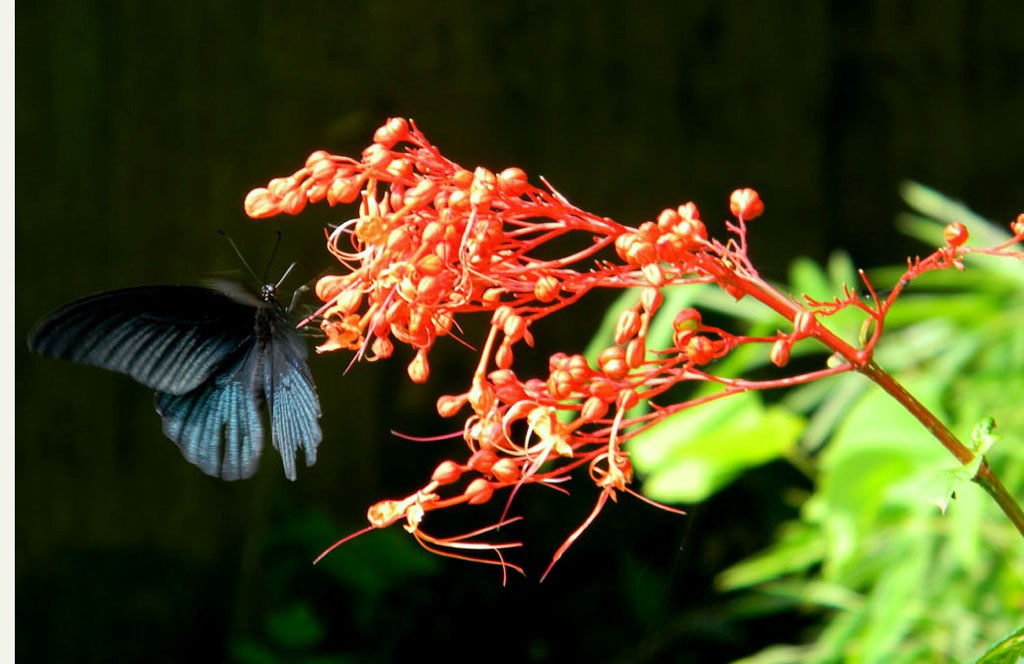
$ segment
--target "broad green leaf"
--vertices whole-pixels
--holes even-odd
[[[783,455],[794,446],[804,425],[803,418],[776,407],[764,408],[754,394],[739,394],[677,414],[633,440],[630,447],[635,468],[647,478],[643,486],[644,493],[655,500],[670,502],[697,502],[706,498],[748,468],[759,465]]]

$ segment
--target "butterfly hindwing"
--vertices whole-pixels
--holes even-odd
[[[40,355],[92,365],[129,375],[144,385],[170,394],[186,394],[201,384],[252,334],[254,309],[238,303],[216,291],[191,286],[157,286],[125,289],[101,294],[76,301],[54,312],[36,328],[29,340],[30,347]]]
[[[209,475],[227,480],[246,479],[256,471],[263,444],[263,428],[259,411],[260,369],[260,353],[258,348],[252,347],[229,361],[230,365],[221,369],[205,383],[185,395],[158,393],[156,399],[156,409],[163,419],[163,432],[177,444],[185,458]]]
[[[275,334],[264,355],[263,388],[271,415],[272,441],[282,458],[286,477],[294,480],[296,476],[295,456],[300,448],[304,451],[306,467],[312,466],[316,460],[317,447],[323,437],[318,421],[321,411],[313,380],[306,364],[306,348],[302,339],[294,330],[286,329]]]

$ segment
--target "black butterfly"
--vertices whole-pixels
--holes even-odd
[[[322,411],[306,361],[308,348],[290,320],[287,312],[275,299],[275,285],[264,286],[259,298],[234,284],[217,284],[217,290],[187,286],[159,286],[131,288],[93,295],[62,307],[43,320],[29,337],[30,348],[43,356],[88,364],[129,375],[140,383],[156,390],[156,409],[163,419],[163,432],[178,445],[186,459],[210,475],[228,480],[248,478],[256,471],[263,444],[263,427],[259,407],[260,400],[266,402],[270,413],[272,441],[282,458],[286,477],[296,479],[295,454],[303,448],[307,466],[313,465],[322,435],[318,421]]]

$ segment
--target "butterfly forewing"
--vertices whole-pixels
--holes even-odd
[[[77,301],[54,312],[39,325],[29,340],[30,347],[42,356],[88,364],[129,375],[138,382],[162,392],[185,394],[203,383],[227,357],[239,349],[253,333],[253,310],[217,292],[202,288],[183,286],[162,286],[125,289],[101,294]]]

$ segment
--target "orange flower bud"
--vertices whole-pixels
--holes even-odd
[[[581,411],[580,418],[586,422],[591,422],[602,418],[608,413],[608,402],[596,396],[590,396],[584,403]]]
[[[304,164],[306,168],[314,168],[317,163],[324,160],[329,160],[331,156],[330,154],[323,150],[316,150],[308,156]]]
[[[621,259],[626,261],[631,247],[637,240],[637,234],[630,232],[625,232],[616,237],[614,244],[616,252]]]
[[[287,178],[274,178],[269,181],[267,189],[272,193],[282,198],[295,187],[297,183],[294,178],[289,177]]]
[[[603,372],[611,378],[617,380],[623,378],[628,372],[628,367],[625,362],[625,350],[615,345],[602,350],[598,357],[598,365]]]
[[[491,411],[495,404],[495,393],[488,383],[482,380],[474,380],[473,384],[468,394],[468,399],[475,413],[482,415]]]
[[[698,330],[701,324],[702,320],[700,312],[693,308],[686,308],[677,313],[673,321],[673,329],[678,332],[694,332]]]
[[[359,178],[353,177],[341,177],[333,180],[328,190],[327,197],[328,203],[332,206],[338,202],[345,204],[355,201],[359,194],[361,187],[361,182]]]
[[[702,336],[691,336],[687,343],[685,351],[689,360],[697,365],[704,365],[711,361],[714,357],[714,348],[713,344],[709,338]]]
[[[707,239],[707,232],[703,222],[697,219],[687,220],[685,219],[676,226],[676,233],[682,240],[686,249],[691,250],[697,250]]]
[[[403,501],[391,500],[382,500],[368,508],[367,513],[367,518],[370,524],[375,528],[383,528],[389,526],[404,515],[404,510]]]
[[[661,305],[664,298],[659,288],[645,287],[640,294],[640,302],[645,312],[650,315],[653,315]]]
[[[616,402],[617,409],[622,410],[628,410],[639,404],[639,395],[635,389],[624,389],[619,392]]]
[[[592,374],[590,367],[585,357],[579,354],[574,354],[568,358],[562,368],[570,374],[572,382],[575,386],[582,386],[585,382]]]
[[[283,212],[289,215],[297,215],[303,210],[307,202],[306,193],[298,189],[294,189],[286,194],[283,199],[280,207]]]
[[[653,222],[648,221],[641,224],[637,230],[638,237],[643,241],[649,243],[655,243],[661,234],[658,225]]]
[[[393,117],[388,119],[385,124],[378,128],[374,135],[374,142],[389,148],[398,142],[407,138],[408,134],[408,125],[404,118]]]
[[[659,230],[665,233],[671,233],[676,225],[681,221],[681,216],[676,210],[668,209],[664,209],[658,216],[657,222]]]
[[[502,193],[508,196],[515,197],[521,196],[525,191],[528,185],[528,179],[526,174],[522,169],[515,167],[505,168],[498,176],[497,179],[498,186]]]
[[[447,460],[439,464],[432,475],[432,480],[441,485],[451,484],[456,481],[461,477],[462,471],[461,467],[451,460]]]
[[[376,359],[387,359],[393,354],[393,344],[387,337],[376,337],[371,346],[373,357],[369,358],[371,362]]]
[[[457,171],[452,178],[452,182],[460,189],[464,190],[468,190],[471,186],[474,180],[474,176],[473,173],[467,170],[462,169]]]
[[[385,169],[387,174],[396,180],[401,181],[406,181],[414,177],[413,165],[406,158],[395,158]]]
[[[763,214],[764,206],[760,198],[758,192],[750,188],[745,188],[733,191],[730,197],[730,212],[736,217],[745,220],[751,220]]]
[[[666,282],[664,272],[659,264],[655,262],[653,262],[642,265],[641,270],[644,276],[651,285],[657,287],[663,286]]]
[[[502,369],[507,369],[512,366],[514,359],[514,353],[507,339],[500,344],[498,349],[495,353],[495,365]]]
[[[790,351],[790,342],[786,339],[778,339],[773,345],[770,352],[770,358],[773,364],[779,367],[785,366],[788,362]]]
[[[623,344],[630,340],[639,332],[641,325],[641,319],[639,313],[634,309],[630,308],[621,312],[617,321],[614,339],[617,344]]]
[[[1014,236],[1024,236],[1024,213],[1020,213],[1017,217],[1015,221],[1011,222],[1011,230],[1014,234]]]
[[[589,389],[591,394],[596,397],[607,403],[612,401],[616,398],[618,390],[614,383],[606,380],[597,379],[591,382]]]
[[[473,470],[482,474],[486,474],[490,473],[493,466],[499,459],[496,453],[490,450],[482,449],[473,454],[468,461],[466,465],[473,469]]]
[[[537,300],[545,303],[553,301],[557,297],[560,287],[560,281],[555,277],[550,275],[546,275],[537,280],[534,287],[534,295]]]
[[[436,182],[430,179],[424,178],[419,181],[413,188],[406,191],[404,196],[405,204],[417,207],[421,207],[430,203],[433,199],[437,192],[438,186]]]
[[[700,219],[698,207],[692,202],[687,202],[687,203],[678,207],[677,210],[679,214],[683,219],[690,220],[696,220]]]
[[[958,247],[963,245],[969,238],[969,233],[965,225],[959,222],[955,222],[946,225],[943,231],[943,237],[947,244],[952,247]]]
[[[319,279],[314,287],[314,291],[318,299],[324,302],[327,302],[335,298],[345,287],[348,281],[347,277],[335,275],[328,275]]]
[[[640,266],[649,264],[657,260],[657,253],[655,245],[650,242],[645,242],[641,240],[635,240],[629,247],[624,258],[631,266]]]
[[[626,348],[625,360],[627,365],[632,369],[639,367],[644,361],[646,353],[644,338],[635,338],[630,341]]]
[[[464,491],[464,495],[468,497],[468,503],[474,505],[486,503],[493,495],[493,488],[492,483],[482,478],[477,478],[470,483]]]
[[[507,317],[503,325],[503,331],[507,339],[513,344],[523,337],[527,327],[527,323],[525,319],[518,315],[514,314]]]
[[[407,371],[410,378],[414,383],[421,384],[426,382],[429,377],[429,364],[427,360],[427,356],[426,349],[420,349],[408,366]]]
[[[676,234],[672,232],[663,235],[659,238],[656,244],[657,255],[659,260],[668,263],[674,263],[682,261],[686,256],[687,244]]]
[[[265,188],[257,188],[250,191],[247,195],[244,202],[244,208],[245,212],[249,217],[254,219],[271,217],[279,213],[281,201],[280,197]]]
[[[461,408],[468,400],[466,394],[460,395],[443,395],[438,398],[436,406],[438,412],[441,417],[447,418],[456,415]]]
[[[516,461],[510,458],[502,458],[492,466],[491,471],[495,478],[506,484],[511,484],[519,480],[520,476],[520,470]]]
[[[374,143],[362,151],[363,162],[372,168],[379,169],[385,169],[394,157],[388,148],[379,143]]]
[[[561,400],[570,397],[573,391],[573,387],[570,374],[566,371],[560,369],[551,373],[547,383],[548,391],[554,399]]]

